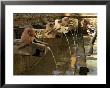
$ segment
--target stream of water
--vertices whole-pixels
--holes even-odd
[[[66,36],[66,41],[67,41],[69,48],[68,46],[70,55],[71,57],[71,51],[70,44],[68,38],[64,32],[65,38]]]
[[[47,48],[50,50],[55,63],[57,69],[57,63],[55,58],[55,54],[54,56],[52,49],[48,46]]]

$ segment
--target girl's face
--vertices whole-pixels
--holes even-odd
[[[33,37],[35,34],[34,30],[32,29],[34,28],[28,28],[27,33],[28,31],[29,36]]]

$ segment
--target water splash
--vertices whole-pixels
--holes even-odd
[[[71,50],[68,38],[65,33],[64,34],[66,38],[67,44],[68,42],[69,49],[70,57],[71,55]]]

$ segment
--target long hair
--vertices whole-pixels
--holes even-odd
[[[32,26],[28,25],[30,26],[26,26],[22,34],[21,38],[21,42],[25,43],[26,44],[31,44],[33,40],[33,38],[35,34],[35,33]]]

